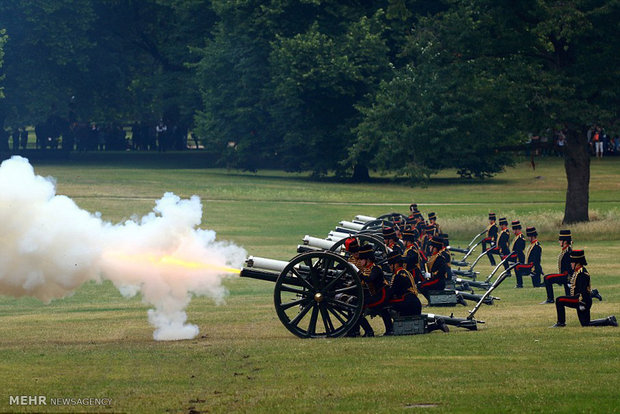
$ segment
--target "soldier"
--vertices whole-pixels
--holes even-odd
[[[585,254],[583,250],[572,250],[570,254],[571,265],[573,273],[570,281],[571,286],[570,295],[558,297],[556,301],[557,321],[552,327],[565,327],[565,306],[576,309],[581,326],[619,326],[614,315],[604,318],[590,321],[590,309],[592,305],[590,276],[586,268],[587,262],[585,258]]]
[[[436,219],[437,219],[436,214],[435,212],[431,212],[428,214],[428,218],[431,226],[432,225],[434,228],[434,235],[439,235],[442,233],[441,230],[440,226],[437,224]]]
[[[387,247],[392,250],[398,250],[402,255],[403,246],[399,239],[395,230],[391,227],[384,227],[382,230],[383,239],[386,246]]]
[[[496,224],[496,213],[489,213],[489,225],[487,229],[486,237],[482,241],[482,250],[487,251],[491,248],[495,247],[498,233],[499,230]],[[492,266],[496,265],[494,257],[491,255],[487,255]]]
[[[397,252],[393,251],[388,254],[387,259],[393,275],[390,280],[389,286],[390,286],[391,297],[389,302],[393,309],[402,316],[421,315],[422,304],[417,296],[416,284],[413,275],[403,268],[404,258]],[[449,329],[442,318],[437,318],[435,322],[427,325],[428,332],[439,329],[445,332],[449,332]]]
[[[526,230],[526,234],[529,240],[530,244],[528,247],[525,257],[525,265],[529,266],[529,273],[531,276],[533,287],[541,287],[543,286],[540,281],[541,275],[543,273],[541,265],[542,249],[540,243],[537,239],[537,232],[535,227],[528,227]],[[521,274],[517,271],[517,284],[522,284]],[[522,267],[524,271],[528,268]]]
[[[359,241],[356,237],[350,237],[345,240],[344,246],[346,251],[349,253],[348,262],[360,269],[362,266],[359,256],[359,252],[360,248]],[[364,337],[374,337],[374,332],[367,319],[362,315],[361,315],[357,325],[353,327],[347,332],[346,337],[355,337],[360,336],[360,326],[364,331]]]
[[[500,231],[497,238],[497,242],[495,247],[488,250],[488,254],[493,254],[498,255],[503,259],[510,254],[509,240],[510,236],[510,231],[508,228],[508,223],[506,217],[501,217],[499,220]],[[507,263],[504,263],[504,267],[508,268]]]
[[[375,263],[374,251],[370,245],[364,245],[360,247],[358,254],[360,261],[360,276],[366,288],[364,295],[364,308],[378,314],[382,317],[385,327],[385,335],[393,335],[393,326],[391,318],[386,308],[390,296],[388,287],[384,277],[384,272]]]
[[[570,295],[569,279],[572,271],[570,256],[572,249],[572,236],[570,230],[560,230],[559,237],[559,242],[561,249],[561,251],[558,257],[558,273],[545,275],[543,280],[546,288],[547,298],[542,304],[554,303],[554,299],[553,284],[563,285],[566,297]]]
[[[410,215],[409,214],[408,218],[414,218],[415,214],[415,213],[419,212],[418,209],[418,207],[416,203],[411,203],[409,207]]]
[[[425,265],[425,270],[424,275],[425,281],[418,285],[419,290],[428,300],[428,290],[444,290],[446,277],[448,273],[448,268],[445,257],[441,253],[443,249],[443,244],[441,240],[437,238],[432,238],[430,242],[431,250],[431,257],[429,257],[428,261]]]
[[[519,220],[512,220],[511,226],[515,236],[513,240],[510,248],[511,252],[508,260],[519,264],[515,269],[515,273],[517,273],[517,284],[514,288],[523,288],[521,275],[519,275],[519,266],[526,268],[529,270],[529,266],[525,265],[525,256],[524,252],[526,243],[525,237],[523,235],[521,230],[522,228]]]
[[[403,239],[405,246],[403,254],[405,265],[406,270],[414,275],[414,279],[421,282],[420,261],[421,263],[420,256],[421,254],[417,245],[416,240],[417,239],[415,230],[411,230],[403,232]]]

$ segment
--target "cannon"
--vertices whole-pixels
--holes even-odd
[[[363,313],[363,289],[357,268],[351,264],[342,256],[332,251],[318,250],[300,253],[288,262],[257,257],[249,257],[240,273],[242,277],[274,282],[274,306],[278,317],[287,330],[300,338],[313,338],[342,337],[357,324]],[[475,324],[483,322],[470,318],[434,315],[424,315],[426,321],[432,322],[441,317],[447,324],[472,330],[477,329]]]
[[[363,301],[363,289],[356,269],[342,257],[330,251],[316,251],[298,254],[289,262],[253,257],[248,258],[239,276],[274,282],[274,303],[277,315],[284,326],[296,336],[305,338],[328,337],[340,337],[347,333],[357,322],[362,313]]]

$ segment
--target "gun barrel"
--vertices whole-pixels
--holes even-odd
[[[333,241],[310,236],[309,235],[305,235],[303,239],[303,244],[309,246],[314,247],[318,247],[322,249],[328,250],[336,243]]]
[[[363,229],[363,224],[359,224],[349,221],[341,221],[340,220],[339,225],[345,228],[353,230],[358,231]]]
[[[373,221],[377,219],[374,217],[362,215],[356,215],[354,220],[358,220],[366,223],[367,222]]]
[[[250,256],[246,261],[246,267],[249,268],[261,269],[279,272],[282,272],[288,263],[289,262],[277,260],[258,257]]]
[[[434,321],[439,318],[443,319],[446,324],[464,328],[471,330],[477,330],[477,323],[485,323],[474,319],[461,318],[452,316],[447,316],[432,314],[427,314],[421,313],[428,321]]]

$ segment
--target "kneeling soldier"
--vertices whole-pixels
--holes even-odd
[[[421,303],[417,296],[417,291],[415,282],[413,276],[404,267],[404,257],[395,251],[391,251],[388,255],[387,259],[393,274],[389,283],[391,295],[389,302],[392,308],[401,316],[405,316],[420,315],[422,307]],[[440,329],[445,332],[449,332],[449,329],[442,318],[437,318],[435,322],[427,325],[427,331],[430,332],[434,330]]]
[[[574,250],[570,253],[571,265],[573,272],[571,280],[571,289],[570,296],[566,296],[558,297],[556,302],[557,322],[553,327],[565,327],[565,306],[576,309],[581,326],[618,326],[616,318],[613,315],[609,317],[590,321],[590,309],[592,305],[590,276],[585,266],[587,265],[584,250]]]
[[[393,335],[393,327],[391,318],[386,308],[390,296],[388,287],[384,277],[384,273],[379,266],[375,265],[374,249],[369,245],[362,245],[358,252],[360,268],[360,276],[362,281],[366,288],[364,292],[364,309],[368,309],[375,313],[377,313],[382,317],[386,330],[385,335]],[[361,326],[365,329],[364,325]]]

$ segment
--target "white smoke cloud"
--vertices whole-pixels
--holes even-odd
[[[130,297],[140,293],[144,302],[154,306],[148,313],[149,322],[155,326],[154,339],[159,340],[193,339],[198,333],[198,327],[187,323],[185,310],[193,295],[206,295],[220,304],[227,292],[220,282],[243,265],[246,253],[243,249],[231,243],[216,241],[215,231],[198,229],[202,216],[202,206],[199,198],[182,199],[168,192],[158,201],[152,212],[142,218],[114,224],[102,220],[98,214],[93,214],[81,209],[68,197],[55,194],[54,179],[37,176],[26,158],[13,157],[0,164],[0,295],[20,296],[33,296],[45,302],[72,294],[85,281],[110,280],[124,296]]]

